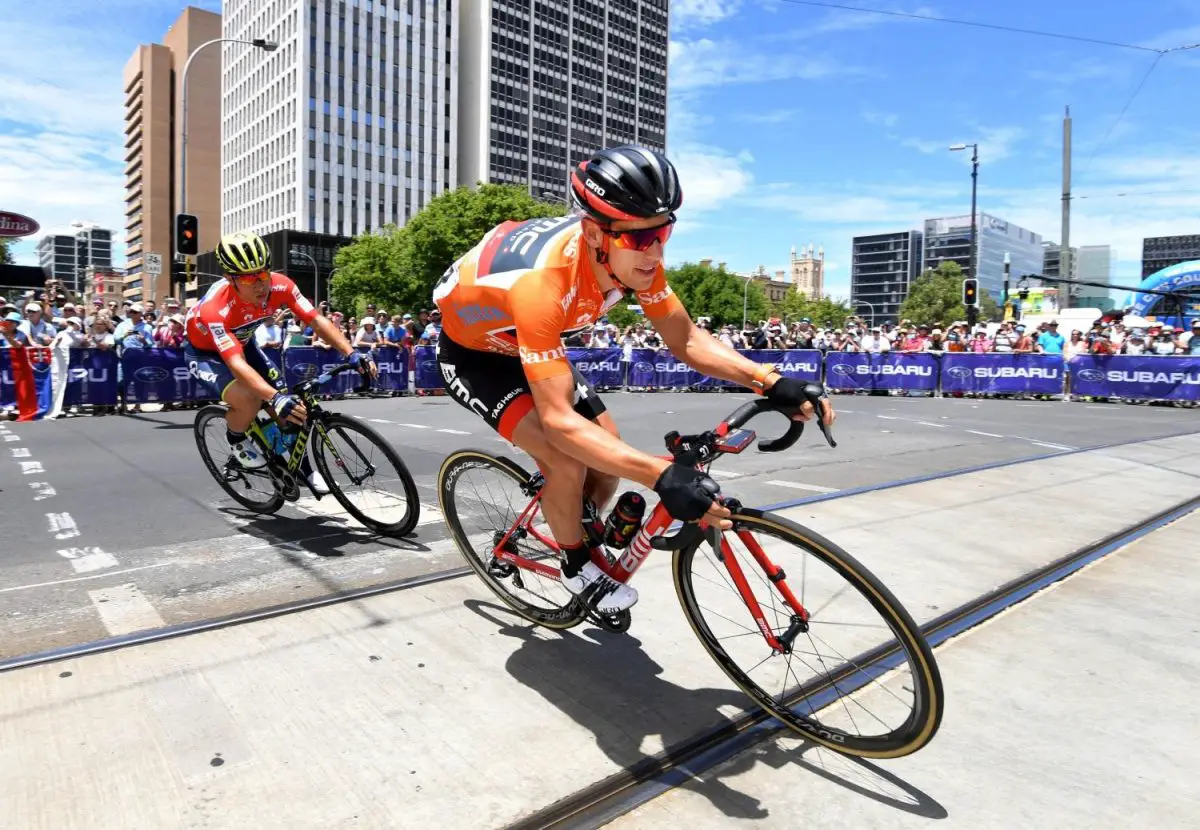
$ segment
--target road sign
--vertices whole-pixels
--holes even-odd
[[[146,253],[144,259],[144,264],[146,273],[152,276],[159,276],[162,272],[162,258],[161,254],[155,253]]]

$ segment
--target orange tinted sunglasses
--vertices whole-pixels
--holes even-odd
[[[676,218],[674,214],[670,214],[665,224],[650,228],[624,231],[615,231],[604,228],[604,233],[613,238],[615,245],[621,249],[640,251],[646,251],[657,241],[665,245],[671,235]]]

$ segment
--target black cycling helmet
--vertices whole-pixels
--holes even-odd
[[[633,144],[601,150],[570,174],[571,204],[574,210],[604,224],[620,221],[632,221],[670,215],[682,205],[682,193],[675,168],[663,154]]]

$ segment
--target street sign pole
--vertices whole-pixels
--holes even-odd
[[[156,296],[157,280],[162,272],[162,258],[161,254],[147,252],[144,257],[144,262],[145,274],[152,278],[149,282],[149,290],[147,299],[153,301],[157,300]]]

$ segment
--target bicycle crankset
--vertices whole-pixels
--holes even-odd
[[[614,614],[603,614],[589,607],[577,599],[576,603],[582,608],[587,619],[604,630],[616,633],[623,633],[629,630],[632,620],[630,610],[621,611]]]

